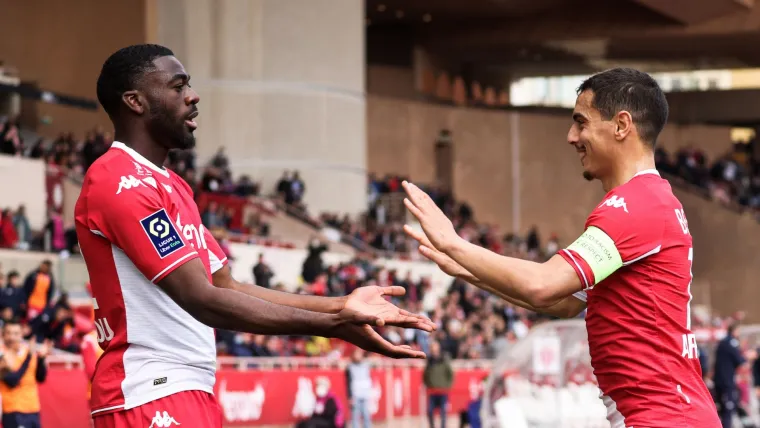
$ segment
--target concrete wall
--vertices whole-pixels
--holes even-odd
[[[26,208],[27,217],[33,230],[38,230],[43,227],[47,219],[46,188],[45,178],[46,176],[44,164],[41,160],[30,159],[0,155],[0,193],[0,210],[9,208],[15,211],[19,205],[24,204]]]
[[[145,0],[134,0],[122,2],[91,0],[60,1],[54,0],[36,0],[32,1],[0,0],[0,59],[19,69],[22,80],[37,82],[40,88],[92,99],[96,98],[96,81],[102,65],[109,55],[120,48],[145,41]],[[40,129],[45,135],[54,136],[63,131],[74,131],[81,136],[97,124],[109,129],[111,125],[103,111],[93,112],[37,102],[38,117],[49,116],[53,119],[52,125]]]

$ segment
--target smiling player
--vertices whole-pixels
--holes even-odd
[[[458,236],[451,223],[426,194],[413,184],[403,183],[408,195],[405,205],[419,219],[424,235],[407,226],[405,231],[421,243],[420,251],[449,274],[460,277],[517,305],[535,311],[562,317],[573,317],[587,307],[586,323],[592,364],[612,428],[714,428],[720,426],[714,403],[702,379],[695,337],[690,328],[692,240],[682,205],[673,194],[669,183],[655,170],[654,149],[658,136],[667,121],[668,108],[664,93],[649,75],[632,69],[618,68],[591,76],[579,88],[568,140],[578,153],[586,179],[600,181],[607,194],[587,219],[584,232],[575,242],[545,263],[538,263],[502,256],[467,242]]]

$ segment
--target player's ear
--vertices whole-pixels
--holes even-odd
[[[139,115],[143,114],[145,110],[145,101],[138,90],[130,90],[126,91],[122,94],[122,100],[127,107],[128,108],[135,113]]]
[[[615,117],[615,132],[614,134],[617,141],[623,141],[631,132],[634,126],[631,114],[627,111],[624,110],[619,112]]]

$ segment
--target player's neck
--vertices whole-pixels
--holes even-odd
[[[604,191],[608,192],[615,188],[628,182],[637,174],[643,171],[656,169],[653,154],[646,154],[633,161],[629,160],[620,164],[614,169],[613,173],[601,180],[603,185]]]
[[[168,154],[168,150],[153,141],[149,135],[140,135],[139,133],[119,132],[118,129],[115,133],[115,141],[119,141],[129,147],[159,168],[163,167],[163,166]]]

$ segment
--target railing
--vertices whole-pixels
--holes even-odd
[[[316,357],[217,357],[217,367],[220,369],[246,371],[251,370],[281,370],[311,368],[328,369],[344,369],[350,361],[344,358]],[[397,360],[387,358],[371,357],[367,360],[373,368],[424,368],[426,360],[401,359]],[[77,369],[83,367],[83,362],[80,355],[57,351],[46,359],[49,365],[67,369]],[[451,360],[452,367],[456,370],[487,369],[491,367],[493,360]]]

